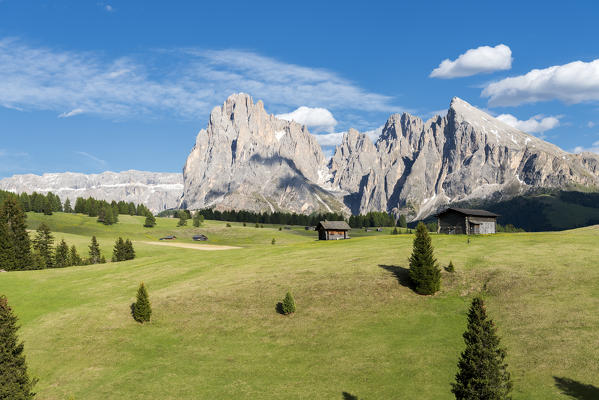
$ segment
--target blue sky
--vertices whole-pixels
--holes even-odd
[[[441,2],[321,2],[240,2],[86,1],[0,0],[0,178],[15,174],[72,171],[91,173],[112,170],[180,171],[200,129],[205,127],[211,108],[221,104],[230,93],[243,91],[263,100],[268,111],[307,123],[329,152],[342,131],[352,127],[362,131],[376,131],[393,112],[407,111],[426,119],[445,110],[455,95],[526,131],[542,137],[569,151],[599,151],[599,36],[599,5],[594,2],[483,2],[479,1]]]

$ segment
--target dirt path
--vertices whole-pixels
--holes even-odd
[[[223,250],[238,249],[242,247],[230,246],[219,245],[203,244],[183,243],[163,242],[158,242],[144,241],[140,243],[152,245],[183,248],[192,249],[206,251],[214,251]]]

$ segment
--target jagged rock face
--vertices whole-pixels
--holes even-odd
[[[497,196],[505,198],[536,187],[564,188],[576,185],[599,187],[599,157],[589,153],[578,155],[569,154],[557,147],[509,126],[459,99],[454,97],[446,117],[436,117],[426,122],[409,114],[393,115],[388,120],[378,141],[373,146],[365,135],[350,131],[337,149],[330,165],[334,188],[350,193],[345,197],[352,212],[385,211],[409,214],[413,219],[426,217],[444,205],[456,201]]]
[[[63,202],[69,197],[73,205],[77,197],[93,197],[100,200],[115,201],[123,201],[146,205],[153,213],[178,206],[183,188],[183,176],[179,173],[160,173],[130,170],[122,172],[105,172],[100,174],[64,173],[48,173],[40,176],[31,174],[23,175],[18,175],[0,180],[0,189],[17,193],[25,192],[30,194],[34,192],[45,193],[52,192],[60,197]]]
[[[305,127],[293,122],[278,119],[266,112],[261,101],[255,103],[248,94],[237,94],[229,97],[223,105],[212,110],[208,127],[197,134],[196,143],[184,166],[184,191],[182,205],[190,209],[199,209],[213,206],[219,209],[233,209],[265,212],[290,211],[301,213],[340,211],[347,210],[342,202],[326,189],[324,184],[328,174],[328,169],[321,148]]]

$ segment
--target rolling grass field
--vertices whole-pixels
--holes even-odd
[[[443,274],[442,291],[434,296],[418,296],[407,285],[407,270],[413,235],[353,231],[351,241],[316,242],[316,233],[299,227],[279,231],[277,226],[256,227],[208,220],[202,228],[176,228],[177,220],[159,218],[155,229],[142,228],[142,217],[121,216],[118,225],[106,227],[89,217],[57,213],[51,216],[28,214],[29,227],[34,230],[43,220],[51,227],[57,240],[63,238],[86,255],[91,235],[96,235],[108,260],[117,236],[133,239],[138,258],[127,262],[49,270],[0,273],[0,294],[5,294],[19,317],[30,373],[40,379],[36,387],[39,399],[339,399],[453,399],[450,389],[463,341],[467,310],[472,296],[483,291],[490,316],[494,319],[505,347],[514,383],[514,399],[599,399],[599,226],[563,232],[504,234],[473,238],[432,235],[437,257],[441,266],[452,260],[457,272]],[[242,247],[224,251],[202,251],[142,244],[168,234],[175,234],[179,243],[190,243],[194,233],[207,234],[209,243]],[[153,309],[152,322],[143,326],[131,319],[129,307],[142,280],[147,285]],[[274,307],[291,289],[299,310],[287,317],[277,314]]]

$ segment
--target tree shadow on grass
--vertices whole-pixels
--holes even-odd
[[[286,315],[284,311],[283,310],[283,306],[282,302],[278,302],[275,307],[275,309],[277,313],[282,315]]]
[[[359,400],[358,397],[351,394],[347,392],[342,392],[343,400]]]
[[[578,400],[594,400],[599,399],[599,388],[595,386],[588,384],[584,384],[580,382],[567,378],[554,376],[555,384],[558,389],[564,394]]]
[[[414,290],[415,288],[411,279],[409,275],[409,269],[400,266],[379,264],[379,268],[380,267],[392,273],[398,281],[400,285],[408,288]]]

